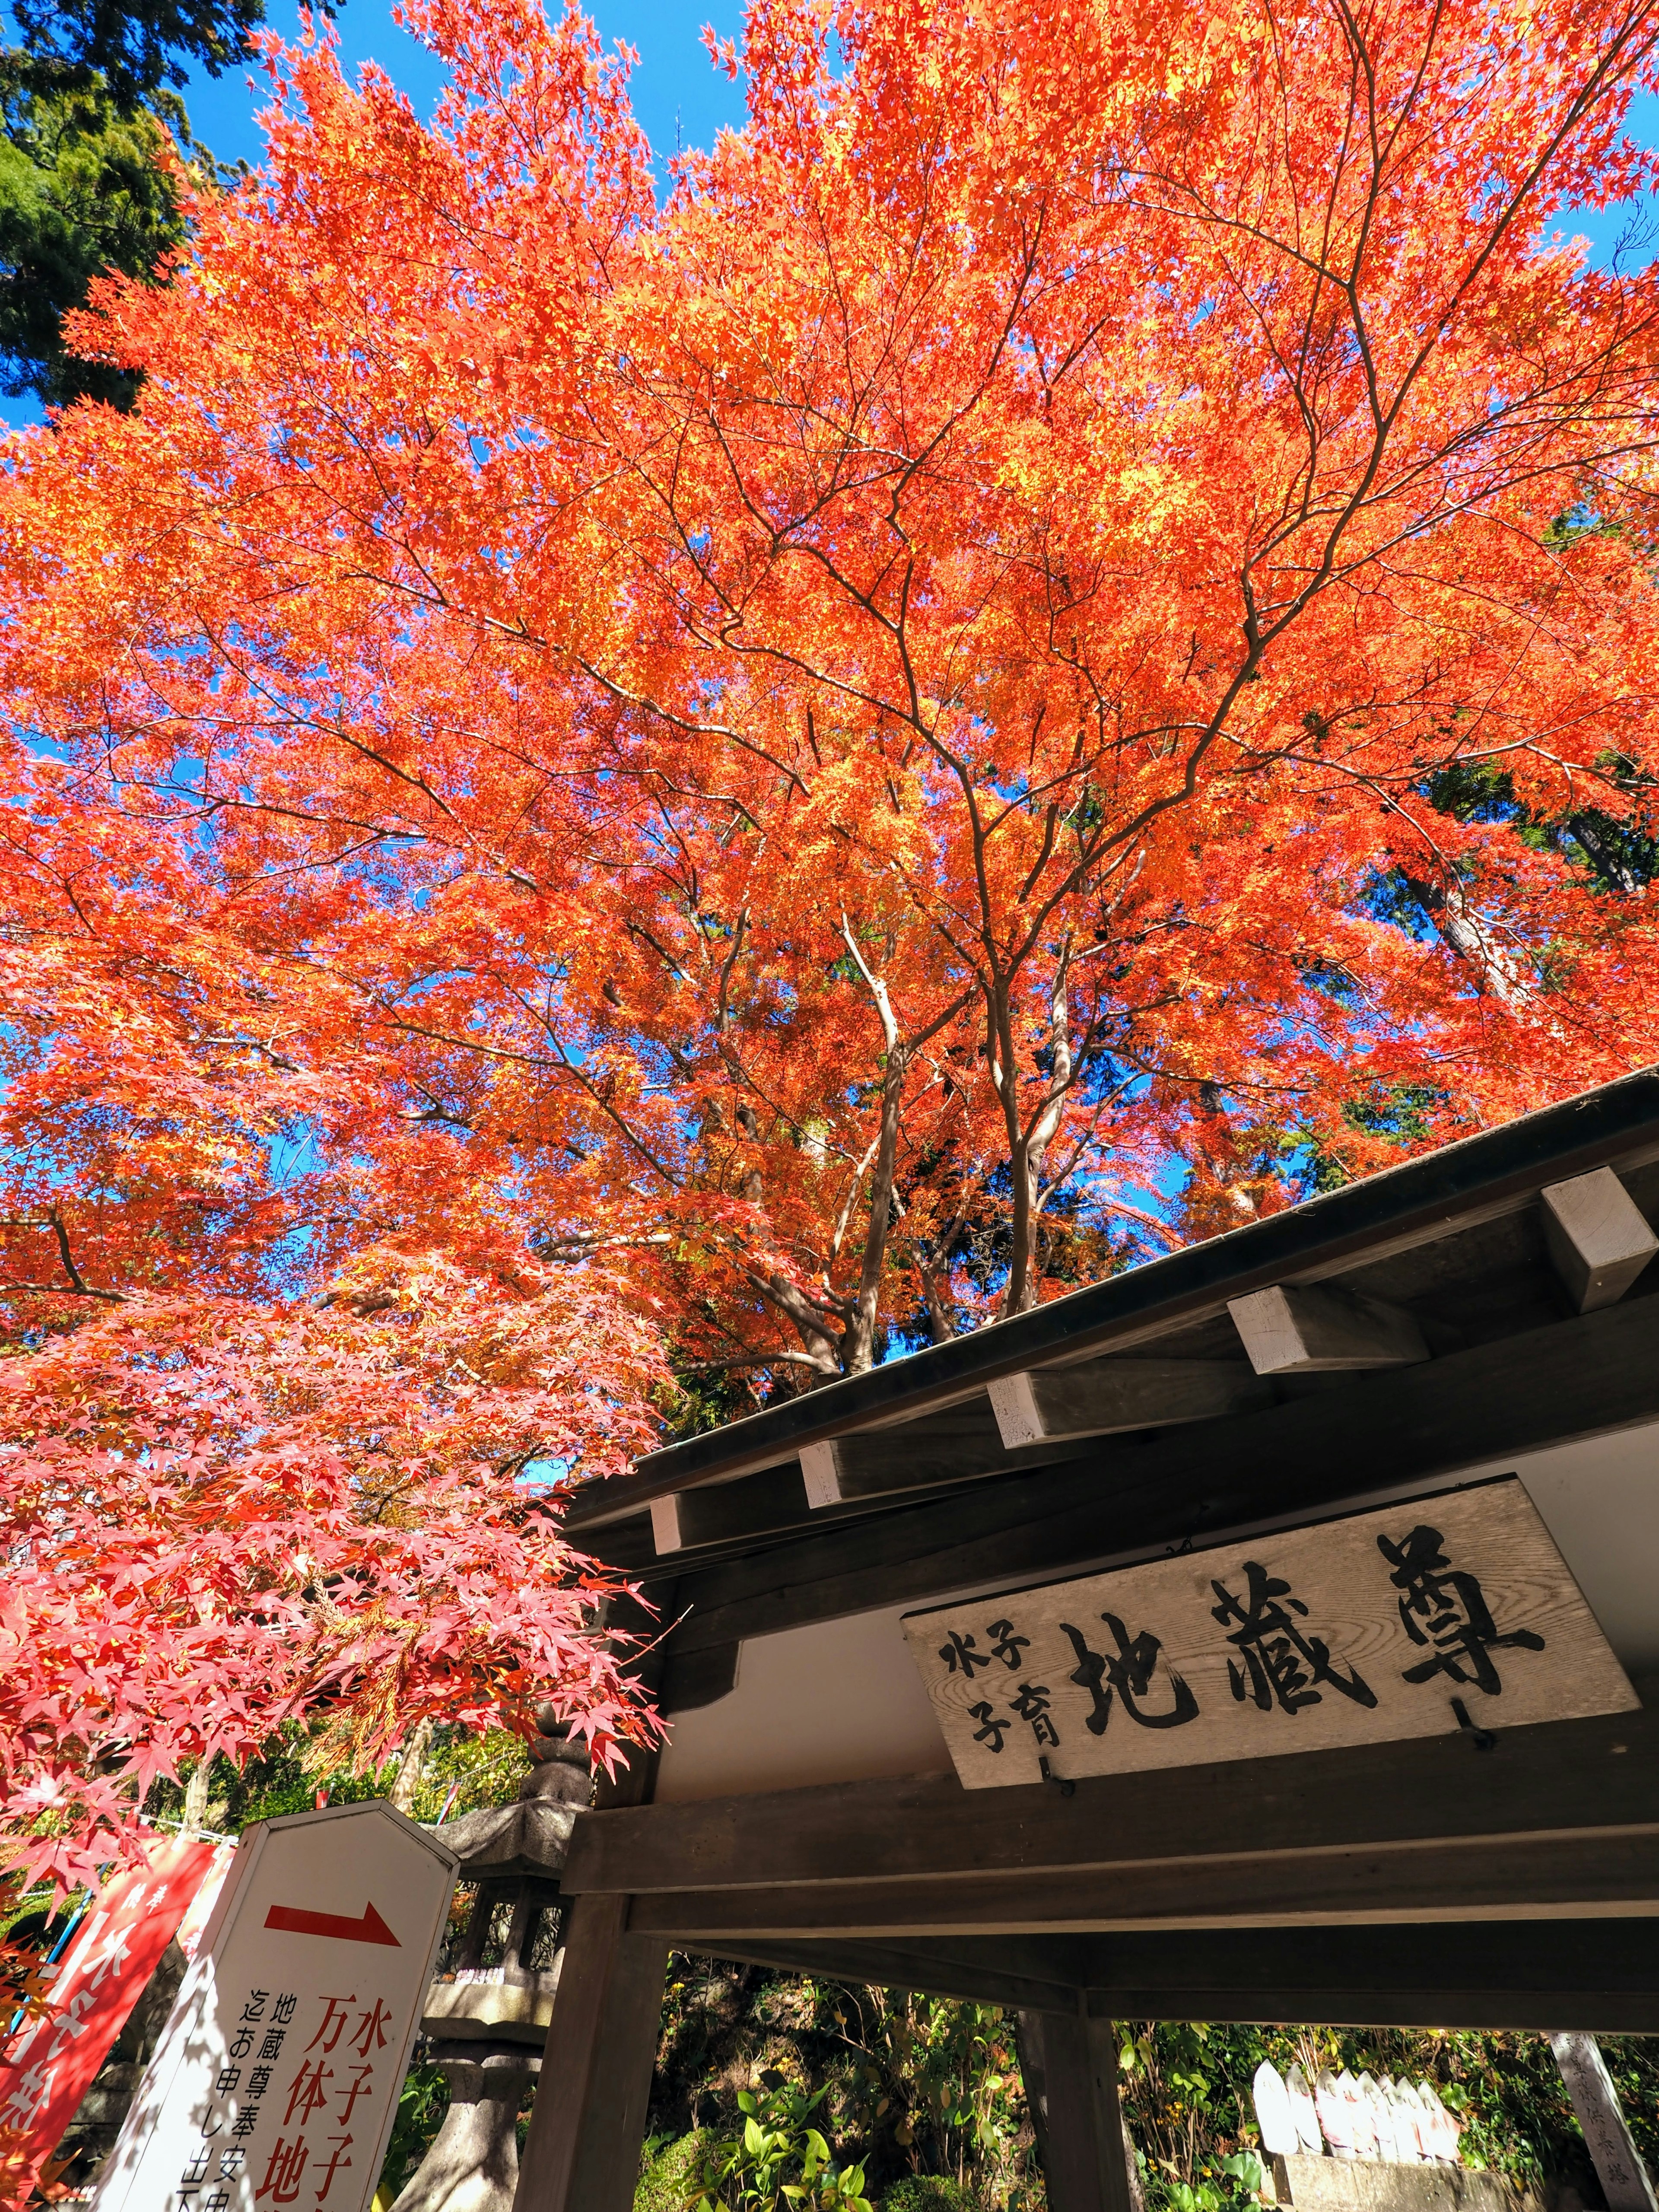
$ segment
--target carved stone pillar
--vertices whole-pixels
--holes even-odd
[[[510,2212],[518,2185],[517,2114],[526,2090],[540,2065],[540,2053],[526,2047],[462,2041],[434,2045],[429,2054],[447,2079],[451,2100],[443,2123],[422,2163],[397,2200],[392,2212]]]

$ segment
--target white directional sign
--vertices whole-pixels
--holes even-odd
[[[453,1890],[458,1862],[449,1850],[386,1804],[374,1801],[262,1823],[245,1835],[170,2021],[93,2197],[96,2212],[364,2212],[374,2193]]]

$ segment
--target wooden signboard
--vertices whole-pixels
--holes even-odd
[[[906,1616],[905,1629],[963,1784],[978,1788],[1214,1761],[1632,1710],[1639,1702],[1521,1483],[1512,1477],[1359,1515],[1010,1595],[969,1600]]]

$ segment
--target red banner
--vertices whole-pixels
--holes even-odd
[[[155,1970],[215,1858],[213,1844],[157,1836],[148,1850],[148,1865],[116,1875],[90,1905],[52,1981],[49,2017],[22,2027],[0,2071],[0,2203],[22,2203],[43,2161],[57,2145]]]

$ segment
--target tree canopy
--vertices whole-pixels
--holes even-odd
[[[263,0],[15,0],[10,12],[18,43],[0,51],[0,360],[7,365],[0,389],[15,397],[27,392],[52,404],[86,396],[125,407],[136,387],[130,374],[79,360],[64,343],[64,315],[85,306],[92,281],[106,272],[154,280],[185,236],[179,165],[188,162],[200,187],[218,182],[218,164],[194,141],[179,93],[192,62],[217,76],[225,66],[252,58],[252,35],[263,20]]]
[[[295,1328],[355,1329],[353,1270],[392,1267],[412,1330],[398,1384],[359,1352],[417,1427],[452,1304],[482,1341],[539,1330],[530,1412],[460,1427],[468,1481],[505,1498],[527,1452],[584,1471],[630,1444],[666,1356],[690,1419],[940,1337],[1653,1057],[1655,270],[1596,269],[1562,232],[1568,211],[1649,190],[1655,164],[1623,131],[1631,93],[1653,80],[1659,9],[1583,0],[1524,10],[1397,0],[1186,8],[757,0],[740,52],[750,123],[659,173],[629,109],[626,67],[574,12],[550,24],[525,0],[422,0],[413,15],[453,80],[430,126],[373,70],[348,85],[325,35],[286,55],[266,167],[231,195],[191,200],[192,240],[168,289],[100,283],[73,345],[143,386],[132,415],[84,405],[14,444],[0,496],[0,672],[9,708],[5,1293],[21,1390],[125,1407],[137,1374],[211,1357],[190,1418],[216,1438],[261,1344]],[[59,1524],[90,1544],[115,1507],[80,1474],[49,1496],[30,1455],[13,1525],[49,1574]],[[372,1699],[370,1645],[320,1628],[307,1694]],[[307,1565],[304,1604],[380,1603],[355,1521],[337,1571]],[[108,1729],[162,1764],[185,1738],[150,1691]],[[191,1526],[220,1476],[183,1455],[149,1494]],[[245,1576],[270,1525],[324,1506],[256,1492],[237,1508]],[[560,1316],[605,1313],[580,1403]],[[331,1511],[372,1518],[373,1475],[346,1453]]]
[[[179,89],[186,83],[192,62],[216,76],[227,66],[246,61],[253,54],[252,35],[264,21],[263,0],[13,0],[9,12],[19,36],[15,50],[32,83],[46,87],[101,85],[119,112],[129,112],[165,88]]]
[[[148,278],[185,235],[173,150],[161,122],[146,108],[123,112],[99,81],[79,84],[68,76],[27,65],[15,53],[0,59],[0,356],[9,366],[3,388],[14,397],[29,391],[52,405],[84,397],[130,405],[136,379],[110,364],[80,360],[64,343],[64,317],[85,305],[92,281],[110,271]],[[186,144],[191,143],[182,111],[172,112],[161,106]]]

